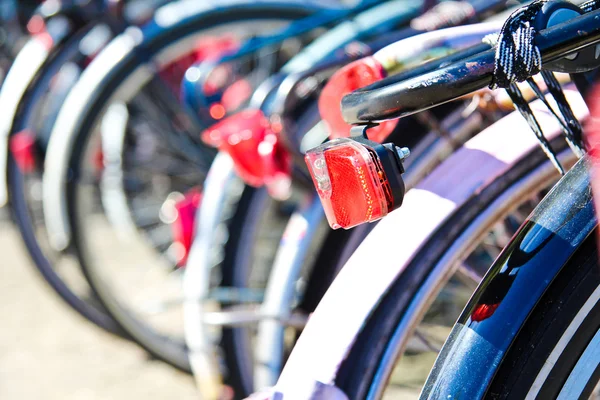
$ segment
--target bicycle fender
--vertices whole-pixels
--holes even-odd
[[[219,153],[213,163],[203,187],[203,196],[202,205],[197,211],[195,224],[197,228],[184,273],[185,277],[183,282],[184,300],[183,307],[186,342],[189,348],[189,358],[197,385],[203,398],[218,398],[221,380],[217,357],[213,352],[211,331],[207,331],[206,325],[200,322],[206,311],[201,300],[208,297],[210,288],[210,275],[214,256],[213,247],[218,226],[227,203],[227,198],[232,196],[232,193],[241,193],[244,184],[235,173],[232,159],[227,154]]]
[[[9,143],[9,138],[16,115],[21,101],[29,85],[33,80],[35,76],[46,61],[50,52],[43,42],[35,37],[31,37],[27,42],[17,56],[12,66],[9,71],[0,91],[0,109],[3,110],[3,116],[0,120],[0,207],[6,206],[9,198],[7,177],[8,171]]]
[[[565,264],[596,226],[597,222],[594,211],[585,157],[569,171],[536,208],[504,251],[500,254],[472,297],[452,331],[435,363],[421,395],[420,399],[454,399],[463,398],[476,399],[483,398],[500,362],[509,349],[518,332],[550,284]]]

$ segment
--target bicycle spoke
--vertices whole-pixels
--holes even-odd
[[[474,290],[479,284],[483,278],[483,275],[472,266],[465,261],[459,263],[456,269],[455,275],[458,280],[469,288]]]

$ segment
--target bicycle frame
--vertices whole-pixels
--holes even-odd
[[[416,260],[421,243],[433,233],[456,208],[465,203],[472,193],[480,189],[495,176],[502,174],[513,163],[526,157],[537,145],[535,138],[526,134],[526,124],[517,113],[512,113],[473,138],[436,169],[433,174],[406,195],[404,206],[379,222],[338,275],[307,324],[290,357],[275,388],[285,399],[310,398],[318,390],[326,389],[339,394],[335,387],[335,380],[341,362],[357,337],[371,312],[393,282],[399,279],[408,265]],[[414,319],[423,305],[418,303],[410,306],[394,337],[401,341],[407,339],[409,333],[414,327]],[[539,122],[556,137],[559,131],[558,123],[551,117],[540,113]],[[585,115],[585,105],[577,93],[569,92],[568,97],[580,116]],[[398,243],[402,243],[402,248],[396,251],[393,258],[379,252],[381,248],[398,248]],[[449,182],[435,174],[461,176],[461,182]],[[470,167],[474,162],[487,168],[475,171]],[[373,272],[367,265],[377,265],[377,274]],[[441,278],[443,271],[438,271],[433,280]],[[352,288],[362,288],[359,297]],[[399,226],[410,226],[412,229],[398,229]],[[429,210],[426,215],[415,210]]]

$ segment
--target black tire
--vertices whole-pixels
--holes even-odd
[[[257,189],[246,186],[234,215],[228,225],[229,238],[225,246],[225,256],[220,267],[222,277],[221,286],[235,288],[247,288],[252,266],[253,237],[257,230],[257,224],[260,224],[261,216],[273,201],[267,193],[265,188]],[[220,349],[222,353],[226,371],[224,378],[224,383],[232,388],[236,398],[242,398],[250,394],[253,386],[252,375],[247,372],[252,370],[252,358],[250,338],[246,328],[223,328],[221,336]]]
[[[386,384],[388,376],[377,376],[379,369],[385,369],[386,353],[392,349],[396,350],[396,354],[401,354],[401,349],[396,349],[392,343],[395,330],[402,320],[406,323],[407,311],[411,303],[420,296],[427,299],[418,302],[427,308],[439,292],[439,286],[427,293],[421,292],[425,282],[435,273],[436,265],[450,248],[474,222],[477,216],[489,208],[497,207],[494,203],[502,194],[519,184],[521,180],[535,175],[537,168],[548,164],[547,159],[541,151],[534,151],[531,155],[513,165],[508,172],[498,177],[482,190],[476,193],[465,203],[451,214],[420,249],[411,262],[390,288],[366,322],[355,343],[342,363],[336,378],[336,386],[343,390],[350,399],[366,399],[373,388]],[[419,318],[417,315],[407,318]],[[396,358],[390,362],[397,363]],[[449,279],[449,275],[441,279]]]
[[[600,286],[600,270],[597,245],[597,230],[578,249],[554,280],[521,329],[500,365],[495,377],[486,394],[487,399],[522,399],[529,395],[539,399],[553,399],[558,397],[565,383],[590,342],[600,329],[600,303],[595,292]],[[596,363],[591,374],[580,385],[579,395],[571,398],[588,399],[600,379],[600,364]],[[569,340],[557,345],[569,328],[573,329],[573,335],[564,336]],[[554,367],[540,373],[547,362]]]

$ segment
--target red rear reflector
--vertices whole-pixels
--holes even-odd
[[[178,243],[183,251],[178,255],[177,266],[181,267],[186,264],[193,240],[193,236],[195,231],[195,221],[196,213],[201,201],[202,195],[198,189],[193,189],[188,191],[183,198],[175,203],[175,207],[177,214],[175,221],[172,224],[173,239],[175,243]]]
[[[316,188],[321,200],[330,226],[334,229],[342,228],[347,229],[363,223],[377,220],[388,214],[394,207],[394,198],[385,172],[375,151],[352,139],[336,139],[309,151],[305,157]]]
[[[31,173],[36,169],[35,144],[35,137],[29,130],[24,130],[12,136],[10,140],[10,149],[17,165],[23,173]]]
[[[201,134],[204,142],[228,153],[234,161],[236,172],[247,184],[257,187],[265,185],[273,197],[280,199],[288,198],[291,183],[290,174],[290,159],[289,155],[271,128],[268,120],[261,110],[246,110],[224,119]]]
[[[366,57],[348,64],[339,70],[332,76],[320,95],[318,104],[320,113],[322,118],[328,127],[331,139],[345,137],[349,137],[351,125],[347,124],[342,117],[340,106],[342,98],[347,94],[355,90],[369,85],[386,77],[386,72],[380,63],[372,57]],[[381,143],[393,130],[397,124],[397,120],[385,121],[375,127],[369,128],[368,133],[369,139]]]
[[[43,17],[39,15],[35,15],[30,18],[30,19],[27,24],[26,27],[28,31],[31,35],[34,35],[39,33],[45,31],[46,27],[45,22]]]

